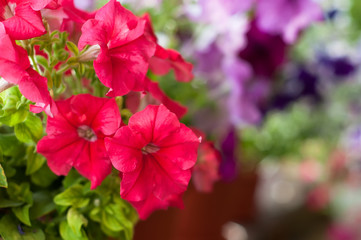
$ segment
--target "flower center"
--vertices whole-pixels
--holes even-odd
[[[86,140],[91,142],[95,142],[97,139],[97,137],[93,130],[88,126],[84,125],[78,127],[77,132],[78,132],[78,136],[85,139]]]
[[[9,4],[5,5],[3,14],[3,18],[6,19],[13,17],[14,17],[15,13],[16,3],[7,3]]]
[[[155,152],[159,151],[160,148],[154,144],[152,143],[150,143],[148,144],[142,148],[142,153],[146,155],[148,154],[157,153]]]

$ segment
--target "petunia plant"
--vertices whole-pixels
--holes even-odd
[[[220,156],[212,143],[208,141],[203,133],[182,123],[182,118],[187,112],[187,108],[167,95],[158,81],[166,74],[167,80],[184,84],[193,80],[192,64],[186,61],[177,50],[164,48],[159,44],[149,15],[136,16],[117,1],[111,0],[96,12],[86,12],[76,8],[72,0],[7,0],[0,2],[0,138],[0,235],[3,240],[24,239],[132,239],[134,226],[139,219],[145,219],[156,210],[166,209],[170,206],[183,207],[182,195],[188,187],[193,171],[195,186],[201,191],[211,192],[213,183],[219,179],[218,172]]]

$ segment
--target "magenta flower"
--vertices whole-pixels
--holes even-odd
[[[28,99],[44,107],[48,106],[51,102],[51,98],[47,86],[47,79],[41,76],[34,70],[31,67],[26,50],[16,44],[14,40],[6,33],[4,25],[0,22],[0,52],[2,53],[0,57],[0,76],[9,84],[14,85],[18,85],[21,93]]]
[[[124,8],[116,0],[112,0],[96,13],[95,18],[87,21],[82,28],[82,34],[79,41],[79,48],[82,49],[87,45],[92,45],[92,56],[95,56],[94,67],[96,73],[102,83],[106,86],[112,89],[115,95],[123,95],[132,90],[142,90],[137,88],[141,86],[148,69],[148,61],[154,55],[155,49],[155,44],[144,36],[145,20],[140,19]]]
[[[144,92],[131,92],[127,94],[126,101],[126,105],[128,109],[135,113],[141,110],[146,106],[150,104],[154,104],[157,105],[162,104],[166,107],[172,112],[180,119],[187,113],[187,108],[179,103],[175,101],[166,95],[159,86],[158,82],[152,81],[146,77],[144,83]]]
[[[77,43],[81,35],[81,29],[84,23],[88,20],[94,18],[95,13],[90,13],[77,8],[76,7],[73,0],[63,0],[58,3],[54,1],[50,3],[46,8],[41,11],[43,17],[49,25],[51,31],[57,30],[64,31],[68,32],[69,34],[68,38],[75,43]],[[50,4],[53,7],[49,7]]]
[[[164,209],[170,206],[181,206],[181,195],[187,188],[191,175],[191,169],[195,163],[197,158],[197,149],[199,144],[199,140],[191,130],[179,122],[175,114],[172,113],[163,105],[158,106],[150,105],[144,110],[135,114],[129,119],[129,126],[121,127],[116,133],[114,138],[106,138],[105,143],[108,153],[114,167],[120,171],[122,179],[121,183],[120,194],[122,198],[130,202],[137,210],[141,219],[145,219],[149,215],[155,210],[160,209]]]
[[[8,35],[13,39],[19,40],[28,39],[40,36],[44,34],[45,30],[40,12],[35,10],[41,10],[39,8],[43,7],[46,1],[40,1],[37,3],[36,1],[12,0],[2,0],[0,3],[0,22],[2,22],[5,28]]]
[[[314,22],[322,19],[322,10],[318,3],[312,0],[258,0],[256,11],[256,16],[258,20],[258,24],[259,28],[266,32],[273,34],[277,34],[282,35],[284,41],[288,43],[292,43],[296,41],[297,38],[300,31],[308,27]]]
[[[48,117],[46,130],[47,135],[40,140],[37,145],[37,151],[46,157],[48,165],[53,172],[58,175],[67,175],[70,169],[74,167],[78,170],[81,175],[91,180],[91,189],[96,188],[111,171],[111,163],[105,149],[104,142],[104,137],[110,137],[114,134],[121,124],[121,119],[118,107],[114,99],[99,98],[86,94],[81,95],[76,95],[66,100],[56,101],[53,112],[54,117]]]

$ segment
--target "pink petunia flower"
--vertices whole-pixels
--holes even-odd
[[[41,10],[42,15],[49,25],[51,31],[57,30],[64,31],[68,32],[68,37],[72,42],[77,43],[81,35],[81,28],[86,21],[95,17],[95,12],[90,13],[77,8],[76,7],[73,0],[60,0],[59,3],[48,4],[46,8]],[[54,7],[48,7],[49,5]]]
[[[37,151],[46,157],[48,165],[53,172],[58,175],[66,175],[73,166],[78,170],[80,174],[91,180],[91,189],[96,188],[111,171],[111,163],[105,149],[104,142],[104,137],[110,137],[114,134],[121,124],[121,119],[118,107],[114,99],[99,98],[86,94],[72,96],[72,97],[66,100],[56,101],[53,112],[54,118],[48,117],[46,130],[47,135],[40,140],[37,145]]]
[[[38,4],[35,0],[0,0],[0,22],[2,22],[5,28],[7,33],[12,39],[21,40],[28,39],[39,36],[43,35],[46,31],[43,24],[41,15],[38,8],[42,8],[46,1],[41,1],[40,0]]]
[[[150,70],[155,74],[161,76],[166,74],[173,69],[175,74],[176,80],[183,82],[190,82],[193,78],[193,73],[192,75],[193,65],[190,63],[185,61],[179,52],[172,49],[165,49],[159,45],[158,46],[158,41],[156,36],[154,33],[149,15],[145,14],[142,18],[146,21],[145,29],[147,38],[152,41],[156,44],[156,50],[154,56],[150,59],[149,66]]]
[[[28,99],[38,104],[44,106],[48,106],[51,102],[51,98],[47,86],[47,79],[41,76],[34,70],[31,67],[26,50],[16,44],[14,40],[6,33],[4,25],[0,21],[0,52],[2,53],[0,57],[0,76],[9,84],[14,85],[18,85],[21,93]]]
[[[191,175],[191,169],[195,163],[197,158],[197,149],[199,144],[199,140],[191,129],[180,123],[176,115],[172,113],[163,105],[158,106],[150,105],[142,111],[135,114],[129,119],[129,125],[121,128],[117,131],[113,138],[106,138],[105,143],[108,153],[114,167],[120,171],[122,180],[121,183],[120,194],[122,198],[130,202],[137,210],[141,219],[147,218],[154,210],[161,209],[165,209],[169,206],[182,206],[181,195],[187,188]]]
[[[92,45],[88,53],[83,56],[83,61],[87,61],[95,59],[94,64],[95,71],[101,82],[106,86],[113,89],[113,93],[117,96],[124,95],[133,90],[139,91],[148,69],[148,61],[154,55],[155,49],[155,44],[144,36],[145,20],[138,18],[114,0],[112,0],[96,12],[95,18],[87,21],[82,28],[82,33],[78,45],[81,50],[87,45]]]

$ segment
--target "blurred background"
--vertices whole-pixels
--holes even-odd
[[[159,79],[160,87],[170,96],[188,107],[188,113],[182,121],[203,131],[212,143],[212,152],[205,146],[202,154],[208,163],[203,165],[201,170],[215,173],[204,177],[193,176],[193,181],[184,197],[185,208],[156,212],[148,219],[139,223],[136,228],[135,239],[196,240],[244,240],[248,239],[265,240],[356,240],[361,239],[361,132],[361,78],[359,68],[361,61],[361,0],[149,0],[122,0],[122,4],[138,15],[149,12],[160,44],[164,47],[177,49],[186,59],[194,64],[195,79],[190,83],[181,83],[174,81],[172,73]],[[75,1],[79,9],[94,10],[108,1],[80,1]],[[220,164],[212,164],[213,159],[219,159]]]

